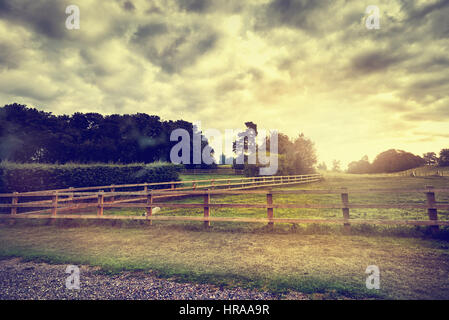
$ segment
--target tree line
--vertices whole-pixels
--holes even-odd
[[[359,161],[354,161],[348,164],[348,173],[387,173],[398,172],[419,167],[425,165],[449,166],[449,149],[442,149],[439,154],[439,157],[433,152],[426,153],[421,157],[402,150],[391,149],[377,155],[373,162],[370,163],[367,156],[362,157]]]
[[[192,123],[183,120],[171,121],[162,121],[159,116],[142,113],[118,115],[120,114],[104,115],[97,113],[85,113],[77,112],[72,115],[57,115],[14,103],[0,108],[0,160],[5,160],[22,163],[36,162],[41,163],[58,163],[63,164],[68,162],[85,163],[149,163],[157,161],[170,161],[170,149],[178,142],[170,140],[170,134],[175,129],[182,128],[188,131],[191,137],[196,129]],[[186,167],[211,167],[205,163],[200,165],[186,165]],[[202,149],[208,146],[208,141],[203,136],[202,143]]]

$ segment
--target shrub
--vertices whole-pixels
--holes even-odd
[[[178,181],[180,172],[183,166],[169,163],[135,164],[124,165],[106,164],[67,164],[63,165],[41,164],[19,164],[7,162],[2,162],[0,165],[0,193],[11,192],[22,192],[44,190],[61,189],[71,187],[85,187],[127,184],[149,183],[171,181]]]

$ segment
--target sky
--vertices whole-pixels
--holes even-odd
[[[83,0],[13,0],[0,0],[0,106],[15,102],[58,114],[71,114],[75,112],[97,112],[105,114],[142,112],[157,115],[166,120],[200,121],[203,129],[240,129],[248,120],[256,123],[260,129],[277,130],[293,138],[302,133],[314,141],[319,161],[325,161],[329,167],[333,159],[339,159],[343,166],[366,155],[372,160],[378,153],[392,148],[404,150],[418,154],[449,147],[449,0],[405,1],[247,0],[181,0],[175,1],[123,0],[105,1]],[[77,5],[80,11],[80,29],[66,29],[68,5]],[[366,21],[373,12],[365,13],[369,4],[379,7],[379,29],[366,28]]]

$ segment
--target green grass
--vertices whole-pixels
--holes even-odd
[[[238,175],[233,175],[213,174],[198,174],[194,175],[182,174],[180,176],[181,181],[203,180],[220,179],[230,179],[245,178],[245,177]],[[217,182],[218,185],[218,183],[222,184],[227,182],[225,181],[219,181],[221,182]],[[210,182],[206,183],[209,184],[209,183]]]
[[[324,182],[281,188],[285,189],[338,189],[344,187],[350,189],[389,188],[423,189],[427,185],[432,185],[436,188],[449,186],[449,177],[400,177],[388,175],[361,175],[339,174],[327,174]],[[427,201],[424,193],[404,193],[392,193],[350,194],[349,202],[361,204],[423,204]],[[427,220],[428,218],[426,210],[418,209],[352,209],[350,213],[352,219],[372,219]],[[335,209],[275,209],[275,217],[282,218],[319,218],[323,219],[334,218],[342,218],[341,210]],[[341,204],[340,194],[320,195],[290,195],[275,195],[273,199],[274,203],[337,204]],[[256,209],[214,208],[210,211],[212,216],[221,217],[241,217],[266,218],[266,209]],[[266,203],[265,195],[231,195],[229,196],[216,196],[211,199],[212,203],[247,203],[262,204]],[[158,215],[198,216],[202,214],[202,208],[162,208]],[[117,215],[141,215],[144,209],[112,209],[106,211],[106,214]],[[200,203],[204,200],[200,196],[169,201],[179,203]],[[437,202],[449,203],[449,193],[437,195]],[[439,219],[446,221],[449,217],[449,210],[439,210]],[[182,181],[194,179],[190,176],[183,176]]]
[[[0,227],[0,257],[16,256],[56,263],[85,264],[102,267],[103,272],[119,272],[125,270],[143,270],[180,281],[211,283],[223,286],[238,286],[268,290],[280,293],[295,290],[310,294],[310,298],[383,298],[406,299],[449,299],[449,242],[424,236],[426,228],[353,226],[350,234],[346,233],[341,226],[313,225],[276,225],[274,231],[269,231],[263,224],[213,223],[211,229],[205,230],[199,222],[169,222],[155,221],[153,226],[146,226],[144,222],[127,222],[123,221],[103,222],[57,221],[52,226],[45,221],[19,221],[14,225],[5,224]],[[340,175],[327,175],[324,182],[301,186],[308,189],[337,188],[345,186],[349,188],[420,188],[429,183],[437,187],[448,186],[448,178],[438,177],[411,178],[382,175]],[[350,212],[358,217],[413,218],[426,218],[425,213],[399,210]],[[401,195],[376,195],[349,196],[351,201],[402,201],[424,202],[424,195],[405,194]],[[275,210],[275,216],[340,217],[338,210]],[[381,291],[365,289],[365,270],[368,265],[378,265],[381,272]],[[276,195],[275,202],[299,201],[316,202],[330,202],[339,201],[339,197],[313,196],[286,196],[282,198]],[[238,210],[234,211],[212,210],[212,215],[239,216],[265,216],[265,211]],[[258,202],[264,200],[247,195],[245,199],[226,197],[213,200],[227,202]],[[162,214],[202,214],[197,211],[182,210],[163,211]],[[108,214],[139,214],[131,210],[119,211],[109,211]],[[444,200],[437,195],[438,202]],[[441,219],[448,217],[440,215]]]
[[[225,286],[239,286],[269,290],[281,293],[292,290],[313,294],[321,294],[328,298],[336,297],[363,298],[377,297],[386,298],[449,298],[449,252],[447,243],[427,240],[408,238],[352,236],[290,233],[251,233],[195,231],[159,225],[146,228],[127,227],[117,228],[102,226],[67,227],[43,226],[28,227],[18,225],[0,227],[0,257],[16,256],[56,263],[86,264],[101,267],[104,272],[118,272],[124,270],[145,270],[161,276],[179,280],[212,283]],[[365,289],[365,268],[373,264],[379,266],[381,273],[381,290],[374,293]]]

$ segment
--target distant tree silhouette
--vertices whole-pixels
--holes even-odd
[[[440,152],[438,161],[438,165],[442,167],[449,166],[449,149],[442,149]]]
[[[348,164],[348,173],[352,173],[357,174],[367,173],[371,172],[371,165],[368,159],[368,156],[365,155],[362,159],[358,161],[354,161]]]
[[[327,166],[325,162],[321,162],[317,167],[318,171],[319,170],[327,171]]]
[[[379,154],[375,159],[372,164],[371,168],[372,168],[371,172],[376,173],[389,173],[402,171],[418,167],[424,165],[425,161],[421,157],[414,155],[411,153],[400,150],[391,149],[386,151]]]
[[[423,158],[425,162],[426,165],[437,165],[438,163],[438,158],[435,152],[428,152],[423,154]]]

